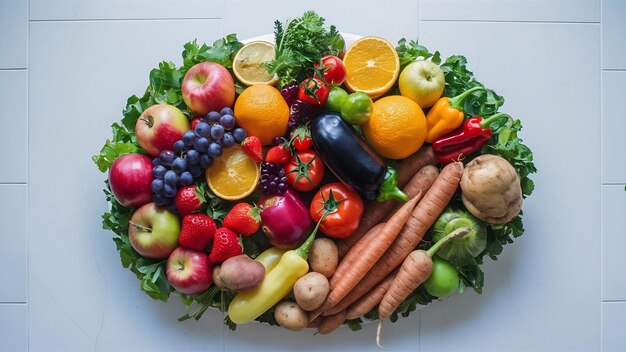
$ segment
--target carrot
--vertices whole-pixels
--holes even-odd
[[[347,311],[343,311],[331,316],[324,317],[319,324],[318,329],[318,333],[323,335],[332,333],[334,331],[345,322],[346,318]]]
[[[357,241],[374,226],[382,221],[389,213],[393,214],[393,209],[400,203],[393,201],[388,201],[383,203],[375,202],[368,203],[358,228],[351,236],[341,241],[337,241],[337,245],[340,258],[342,258]],[[437,168],[431,165],[427,165],[419,170],[408,183],[404,186],[403,190],[408,197],[412,198],[421,192],[424,195],[439,174]]]
[[[398,271],[399,270],[395,270],[384,279],[380,282],[365,295],[348,307],[346,319],[354,319],[358,318],[372,310],[375,306],[379,304],[385,294],[391,285]]]
[[[445,166],[431,187],[413,211],[408,221],[394,242],[379,260],[340,303],[336,303],[334,308],[327,307],[324,314],[332,314],[337,309],[347,307],[369,291],[369,290],[403,262],[408,255],[417,245],[427,231],[433,224],[449,202],[457,189],[463,169],[463,165],[460,161]]]
[[[322,318],[318,316],[314,319],[310,319],[308,324],[307,327],[308,328],[318,328],[319,325],[322,319]]]
[[[425,145],[416,152],[399,162],[397,169],[398,174],[398,178],[397,182],[399,187],[404,187],[415,174],[426,165],[438,165],[438,162],[430,145]]]
[[[433,265],[432,258],[436,251],[443,246],[449,241],[455,237],[464,236],[472,230],[468,227],[463,227],[455,230],[433,245],[428,251],[420,250],[412,251],[403,262],[392,282],[384,294],[378,308],[379,319],[379,325],[377,333],[377,343],[380,347],[380,335],[383,320],[390,318],[393,313],[400,305],[413,291],[430,277]]]
[[[362,250],[364,250],[368,245],[372,238],[378,235],[378,234],[383,227],[385,223],[379,223],[367,232],[359,241],[355,243],[348,255],[344,256],[339,266],[338,266],[330,280],[330,288],[333,289],[338,281],[344,276],[346,271],[352,266]]]
[[[416,196],[404,204],[399,211],[394,214],[381,230],[378,235],[369,242],[366,248],[362,250],[351,267],[345,273],[341,280],[336,283],[335,288],[328,294],[326,308],[332,307],[347,295],[359,282],[363,277],[376,263],[394,241],[411,215],[416,204],[419,200],[421,196]]]

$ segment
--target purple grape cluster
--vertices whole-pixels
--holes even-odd
[[[154,179],[152,182],[151,187],[153,194],[153,200],[157,206],[166,206],[171,212],[177,212],[174,201],[178,188],[193,184],[194,174],[198,173],[196,165],[190,165],[186,157],[177,154],[173,151],[169,150],[163,150],[159,156],[153,159],[153,173]],[[202,169],[198,171],[202,174]]]
[[[263,194],[276,194],[281,195],[285,193],[288,188],[288,183],[286,175],[281,165],[272,163],[267,163],[265,162],[261,164],[260,189]]]
[[[204,173],[205,169],[212,165],[214,158],[221,156],[224,148],[231,147],[236,143],[240,143],[247,135],[245,130],[236,126],[235,119],[231,108],[225,107],[220,112],[212,111],[197,124],[194,130],[189,130],[184,133],[181,140],[174,143],[172,151],[168,150],[161,152],[160,156],[153,160],[153,171],[154,179],[152,183],[153,199],[157,206],[166,206],[174,213],[176,208],[173,201],[179,187],[190,185],[197,178],[201,177]]]
[[[315,106],[304,101],[296,99],[292,105],[291,105],[289,118],[288,123],[288,130],[291,131],[295,130],[299,126],[304,125],[310,121],[321,112],[320,107]]]
[[[298,83],[294,81],[292,81],[283,87],[280,92],[283,98],[290,107],[291,107],[296,100],[297,98],[297,94],[299,87]]]

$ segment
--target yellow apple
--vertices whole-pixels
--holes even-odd
[[[424,60],[420,60],[412,63],[404,68],[399,77],[399,87],[401,95],[406,97],[414,101],[423,109],[430,107],[442,96],[445,86],[445,78],[442,69],[436,64],[430,61]]]

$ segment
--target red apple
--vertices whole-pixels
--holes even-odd
[[[176,107],[166,104],[158,104],[149,107],[141,114],[136,123],[135,130],[137,140],[141,147],[151,155],[156,157],[164,150],[172,150],[174,143],[182,138],[183,133],[190,129],[190,123],[186,116]]]
[[[178,239],[180,231],[180,223],[178,216],[161,207],[157,206],[152,202],[142,206],[133,213],[129,225],[129,239],[132,247],[143,257],[154,259],[166,259],[178,246]]]
[[[219,64],[211,62],[202,62],[190,68],[183,78],[181,86],[183,99],[190,111],[203,117],[211,111],[219,111],[224,107],[232,107],[235,100],[235,88],[234,81],[230,73],[225,67]]]
[[[151,189],[151,182],[153,181],[152,164],[151,158],[142,154],[126,154],[116,159],[111,166],[109,172],[109,182],[110,188],[115,198],[123,207],[136,208],[152,201],[153,195]]]
[[[209,255],[201,251],[183,247],[178,247],[169,256],[166,266],[166,275],[170,283],[175,289],[181,293],[189,295],[196,295],[201,293],[208,289],[212,283],[212,265],[209,259]]]

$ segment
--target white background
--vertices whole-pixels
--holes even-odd
[[[175,298],[167,304],[153,301],[140,291],[134,275],[121,267],[110,233],[101,229],[100,215],[107,207],[101,190],[105,178],[90,161],[110,134],[109,125],[120,118],[127,96],[144,93],[150,69],[165,59],[179,63],[183,43],[194,38],[209,42],[236,31],[241,39],[271,32],[273,20],[298,16],[306,9],[315,9],[344,32],[383,36],[395,42],[401,37],[418,38],[423,44],[444,54],[465,53],[478,79],[508,98],[503,110],[524,121],[523,139],[533,149],[539,173],[534,178],[537,188],[524,205],[526,235],[508,247],[498,262],[487,261],[485,294],[469,293],[440,302],[384,328],[383,342],[388,351],[626,351],[626,282],[624,278],[626,235],[622,223],[626,209],[626,171],[623,104],[626,84],[626,0],[505,0],[431,0],[343,1],[127,0],[0,0],[0,350],[30,350],[34,351],[215,350],[375,350],[373,323],[356,334],[344,328],[329,336],[313,336],[312,332],[294,333],[262,324],[241,325],[235,333],[224,330],[221,313],[209,311],[200,322],[176,323],[184,308]]]

